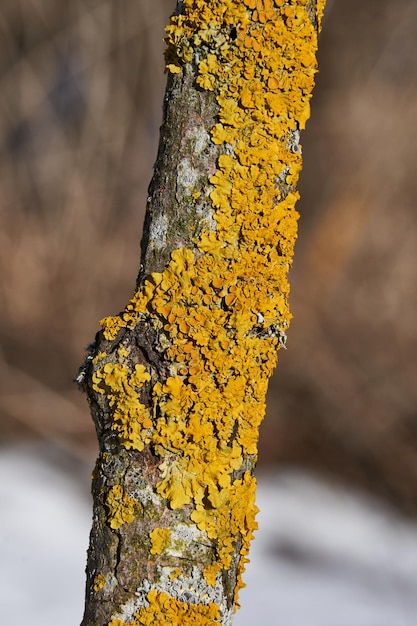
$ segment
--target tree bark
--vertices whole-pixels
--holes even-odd
[[[121,315],[105,318],[77,381],[86,390],[101,449],[93,476],[94,515],[88,554],[86,604],[82,626],[164,624],[231,625],[255,523],[255,467],[259,424],[264,416],[266,388],[291,318],[288,306],[288,274],[297,230],[296,185],[301,166],[299,134],[308,117],[316,63],[317,36],[325,0],[186,0],[179,2],[167,30],[167,68],[169,72],[158,156],[149,192],[136,293]]]

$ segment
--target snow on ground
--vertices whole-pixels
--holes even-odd
[[[408,522],[379,503],[344,489],[331,487],[302,471],[287,470],[260,476],[258,489],[259,529],[251,551],[251,561],[244,576],[247,586],[240,594],[242,608],[236,615],[233,626],[414,626],[417,622],[417,525]],[[76,626],[81,620],[83,604],[85,555],[90,527],[91,505],[88,497],[87,476],[84,488],[63,469],[63,463],[52,462],[44,448],[18,447],[0,449],[0,600],[2,623],[17,626]]]
[[[91,517],[89,500],[74,480],[60,469],[60,465],[51,463],[44,449],[37,451],[23,446],[16,449],[0,449],[0,602],[2,623],[17,626],[75,626],[81,622],[83,606],[84,584],[84,572]]]
[[[417,525],[408,523],[398,515],[374,501],[342,488],[333,488],[300,471],[284,471],[259,479],[257,503],[260,509],[258,516],[259,529],[251,551],[251,559],[245,578],[247,586],[240,594],[242,609],[236,616],[233,626],[250,626],[254,624],[285,626],[415,626],[417,622]]]

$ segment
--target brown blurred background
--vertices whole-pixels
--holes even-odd
[[[68,0],[2,0],[0,7],[0,239],[1,294],[0,323],[0,439],[4,444],[33,438],[47,441],[73,458],[92,465],[96,452],[95,436],[85,399],[71,382],[83,358],[83,350],[94,337],[101,316],[117,313],[132,295],[139,261],[139,244],[146,194],[155,158],[165,78],[163,71],[163,29],[176,0]],[[260,465],[276,463],[301,465],[356,484],[380,494],[410,513],[417,513],[417,337],[415,315],[417,300],[417,239],[415,198],[417,190],[417,8],[415,0],[329,0],[320,45],[320,68],[308,130],[303,134],[304,170],[300,186],[300,233],[292,276],[292,308],[294,315],[286,352],[280,352],[280,364],[270,389],[268,415],[261,432]]]

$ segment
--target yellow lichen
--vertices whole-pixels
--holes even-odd
[[[182,573],[181,569],[178,567],[176,567],[172,569],[173,570],[169,573],[169,577],[170,581],[173,581],[179,577]]]
[[[150,532],[150,537],[152,546],[150,552],[155,555],[160,554],[166,550],[170,546],[171,542],[171,533],[169,528],[156,528]]]
[[[316,9],[318,22],[319,26],[319,30],[321,29],[321,25],[324,12],[326,3],[326,0],[316,0]]]
[[[137,502],[126,493],[120,485],[115,485],[110,490],[107,496],[106,503],[108,511],[108,522],[111,528],[116,529],[120,528],[124,524],[131,523],[135,518],[135,514],[140,506],[141,505]]]
[[[237,584],[235,588],[235,601],[237,602],[239,589],[244,586],[241,579],[244,568],[244,563],[248,561],[247,556],[249,549],[250,542],[257,527],[255,516],[258,510],[255,504],[256,481],[247,471],[242,480],[235,480],[230,487],[221,489],[217,494],[216,505],[211,507],[207,510],[202,504],[197,505],[191,516],[201,530],[205,530],[210,538],[218,539],[217,559],[205,569],[204,573],[208,584],[215,585],[216,575],[219,570],[230,566],[234,547],[235,538],[240,534],[242,538],[242,545],[240,550],[241,558]]]
[[[104,574],[99,574],[95,576],[93,586],[94,591],[97,592],[104,588],[106,582],[106,578]]]
[[[294,190],[301,168],[299,133],[308,119],[316,64],[317,36],[310,15],[315,5],[309,0],[183,0],[183,12],[173,16],[168,29],[167,70],[178,74],[186,63],[193,62],[198,66],[197,85],[214,92],[218,105],[218,118],[211,132],[212,142],[221,148],[216,170],[206,185],[214,211],[215,229],[205,228],[194,243],[194,249],[175,249],[164,272],[149,275],[122,314],[102,320],[104,339],[113,340],[121,328],[133,328],[144,316],[163,337],[163,356],[171,374],[163,382],[150,381],[153,415],[137,399],[141,387],[151,376],[141,365],[129,370],[128,355],[120,354],[116,364],[107,363],[95,373],[94,388],[107,396],[122,445],[140,450],[149,442],[161,459],[158,493],[165,497],[173,509],[193,504],[192,521],[216,544],[216,554],[205,570],[206,581],[213,586],[220,571],[229,568],[238,538],[242,547],[236,592],[242,584],[241,577],[255,525],[255,482],[249,472],[241,472],[244,457],[257,454],[258,427],[264,415],[267,385],[277,360],[277,351],[283,343],[290,320],[288,271],[292,263],[298,216],[295,206],[299,195]],[[182,621],[172,609],[181,610],[176,600],[155,592],[148,607],[137,612],[138,624],[152,624],[163,613],[166,624],[213,623],[198,621]],[[161,553],[165,546],[161,528],[151,532],[153,554]],[[318,24],[322,18],[325,0],[317,0],[315,11]]]
[[[94,356],[93,363],[95,364],[99,363],[102,360],[107,356],[105,352],[101,351],[100,352],[99,351],[95,357]]]
[[[162,592],[151,590],[147,595],[148,606],[144,608],[140,608],[134,615],[134,619],[128,622],[130,626],[154,626],[154,624],[162,624],[166,626],[211,626],[220,623],[220,610],[218,605],[214,603],[206,604],[190,604],[185,602],[181,602],[174,598]],[[126,623],[116,618],[111,621],[108,626],[126,626]]]
[[[143,450],[145,443],[149,443],[152,424],[150,410],[138,400],[138,391],[144,383],[150,380],[150,375],[143,365],[136,365],[131,375],[127,366],[120,363],[108,363],[93,373],[93,388],[98,392],[107,396],[109,404],[113,412],[113,429],[118,432],[120,441],[127,449]],[[123,352],[119,357],[120,361],[125,356]]]

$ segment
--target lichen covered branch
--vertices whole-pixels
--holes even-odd
[[[187,625],[231,624],[255,526],[255,480],[252,474],[257,454],[258,429],[264,415],[267,386],[290,322],[288,272],[291,265],[297,229],[296,185],[301,167],[300,131],[306,124],[316,68],[317,34],[326,0],[183,0],[167,28],[167,67],[169,76],[159,154],[149,194],[141,266],[136,293],[121,315],[105,318],[86,373],[86,386],[100,441],[100,454],[94,476],[95,511],[89,554],[85,626],[164,623]]]

